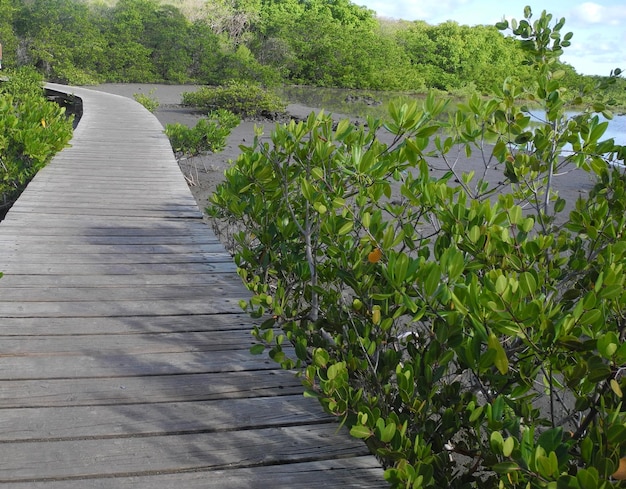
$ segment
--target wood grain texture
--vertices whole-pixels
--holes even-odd
[[[3,489],[164,488],[244,489],[249,488],[386,488],[382,468],[361,442],[350,437],[314,400],[304,397],[301,383],[292,373],[281,370],[265,355],[251,355],[253,320],[241,312],[239,302],[251,297],[237,275],[233,262],[202,217],[180,171],[159,122],[132,99],[75,88],[53,86],[57,90],[83,97],[84,114],[70,145],[39,173],[0,225],[0,359],[0,485]]]

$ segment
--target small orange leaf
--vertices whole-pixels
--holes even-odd
[[[626,480],[626,457],[622,457],[620,460],[618,469],[612,474],[612,477],[617,480]]]
[[[373,251],[368,254],[368,261],[371,263],[375,263],[379,262],[382,256],[382,252],[380,248],[375,248]]]

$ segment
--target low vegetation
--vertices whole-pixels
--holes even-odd
[[[285,114],[287,104],[272,92],[254,83],[231,80],[224,86],[201,87],[198,91],[183,93],[182,98],[183,105],[191,106],[206,110],[223,109],[245,118],[268,118],[273,119]]]
[[[231,132],[240,122],[240,118],[235,114],[223,109],[219,109],[209,113],[207,117],[199,119],[194,128],[180,123],[166,125],[165,131],[176,154],[178,160],[192,160],[192,164],[188,165],[189,169],[184,176],[190,185],[195,185],[198,180],[197,175],[198,171],[194,158],[203,154],[220,152],[224,149],[228,137]]]
[[[392,105],[387,123],[371,119],[364,128],[343,120],[335,126],[329,116],[312,114],[305,122],[277,125],[268,144],[257,138],[226,173],[226,180],[214,194],[210,213],[235,225],[236,261],[242,278],[255,296],[242,306],[264,321],[254,332],[260,343],[252,351],[268,350],[272,358],[288,369],[297,369],[307,390],[381,458],[393,488],[558,488],[587,489],[625,487],[626,412],[623,408],[626,356],[624,333],[626,302],[625,175],[610,166],[624,163],[624,149],[602,138],[606,126],[598,114],[611,115],[599,99],[573,117],[564,112],[569,95],[558,58],[572,36],[561,32],[564,22],[544,12],[535,20],[527,7],[522,21],[498,25],[520,39],[534,78],[525,86],[511,78],[490,98],[473,97],[454,109],[447,123],[440,118],[447,103],[430,95],[421,108],[414,104]],[[565,201],[555,190],[554,181],[567,171],[585,171],[595,176],[597,184],[569,215],[563,215]],[[532,98],[547,114],[531,129],[531,115],[523,103]],[[463,172],[463,157],[476,154],[483,163],[476,173]],[[434,154],[447,170],[436,175],[426,161]],[[385,130],[393,139],[385,144],[378,136]],[[597,85],[594,94],[606,93],[606,86]]]
[[[72,135],[72,118],[67,116],[64,109],[46,99],[43,88],[41,75],[31,69],[24,69],[7,73],[7,80],[0,84],[0,212],[3,216],[36,173],[48,163],[54,154],[66,147]]]
[[[141,104],[145,108],[149,111],[153,113],[158,109],[160,104],[158,100],[154,95],[154,88],[148,94],[142,93],[134,93],[133,96],[134,100]]]

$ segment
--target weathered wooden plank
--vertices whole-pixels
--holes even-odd
[[[0,408],[19,408],[137,404],[174,402],[207,401],[218,399],[233,399],[302,394],[302,385],[296,377],[283,370],[248,371],[152,376],[75,379],[22,379],[18,381],[0,382]]]
[[[177,237],[188,237],[198,239],[216,239],[215,235],[203,221],[194,219],[185,222],[185,226],[175,226],[167,222],[157,222],[131,222],[126,225],[119,224],[106,226],[98,225],[94,221],[89,221],[78,226],[73,226],[68,223],[63,227],[60,222],[55,225],[47,221],[41,222],[39,228],[35,228],[31,225],[27,226],[18,221],[14,222],[3,221],[0,225],[0,229],[3,235],[18,237],[39,236],[43,237],[66,236],[72,234],[78,239],[85,237],[126,237],[130,238],[151,237],[158,238],[167,237],[172,238]]]
[[[39,213],[44,213],[50,209],[72,211],[85,209],[112,210],[124,209],[129,210],[136,209],[161,211],[166,210],[198,210],[197,202],[176,195],[168,198],[158,197],[147,199],[142,195],[133,196],[120,193],[123,199],[109,195],[96,201],[89,201],[86,195],[65,193],[61,198],[56,198],[51,202],[50,195],[46,195],[42,192],[37,192],[38,199],[29,198],[27,203],[20,204],[19,201],[12,207],[12,211]]]
[[[209,331],[174,333],[160,333],[112,334],[107,331],[102,331],[100,335],[82,335],[72,338],[70,342],[66,336],[49,335],[27,336],[2,336],[1,343],[2,347],[0,358],[25,357],[36,355],[42,356],[83,355],[94,357],[113,355],[136,355],[188,352],[214,352],[234,350],[246,350],[255,343],[250,331],[242,330],[229,330],[227,331]],[[251,356],[256,359],[263,358],[258,356]]]
[[[34,302],[68,302],[113,301],[119,302],[138,301],[173,300],[196,300],[209,301],[210,295],[216,295],[228,297],[240,297],[242,292],[241,284],[214,283],[208,286],[193,287],[184,285],[172,286],[164,286],[160,285],[137,287],[42,287],[25,287],[15,288],[10,285],[11,277],[8,277],[5,284],[0,285],[0,303],[22,301],[27,303]]]
[[[183,274],[230,273],[236,272],[236,267],[232,261],[214,261],[210,263],[150,263],[128,264],[87,264],[43,263],[39,264],[25,263],[3,263],[0,256],[0,271],[7,274],[23,274],[30,275],[43,274],[66,275],[114,275]]]
[[[143,353],[135,352],[127,353],[122,346],[118,352],[108,352],[102,353],[98,350],[97,341],[94,341],[92,351],[83,353],[35,354],[14,355],[8,354],[0,355],[0,381],[21,381],[25,379],[90,379],[129,376],[159,376],[166,375],[230,373],[231,372],[272,370],[277,366],[265,356],[254,356],[247,350],[196,351],[177,353]],[[250,342],[242,346],[250,346]]]
[[[133,275],[17,275],[5,274],[0,281],[0,300],[6,297],[7,289],[33,288],[37,287],[45,289],[52,288],[58,289],[67,288],[84,288],[117,287],[117,288],[166,286],[175,287],[204,287],[206,291],[210,291],[214,287],[237,288],[241,290],[241,280],[236,274],[155,274]],[[22,300],[27,298],[17,289],[14,293],[19,295]]]
[[[211,470],[264,465],[275,465],[299,461],[304,458],[311,460],[339,457],[366,455],[367,450],[364,444],[347,436],[337,436],[337,427],[333,424],[316,424],[299,426],[268,428],[255,430],[183,434],[132,438],[96,439],[61,441],[39,447],[37,442],[3,443],[3,455],[0,464],[0,482],[29,481],[40,478],[62,478],[142,475],[185,470]]]
[[[120,209],[103,207],[97,208],[80,208],[74,209],[67,207],[49,206],[44,209],[42,205],[42,212],[37,212],[37,208],[33,207],[29,208],[17,208],[13,214],[13,218],[19,218],[21,215],[32,214],[36,215],[35,219],[40,219],[44,216],[49,216],[48,218],[54,220],[60,217],[73,216],[79,217],[99,215],[105,214],[113,218],[121,216],[126,217],[130,216],[156,218],[154,217],[175,218],[193,218],[202,219],[202,214],[197,208],[181,209],[166,209],[150,208],[132,207]]]
[[[38,245],[43,242],[53,244],[103,246],[109,245],[124,246],[175,246],[194,245],[198,245],[198,250],[202,251],[201,245],[217,245],[222,246],[214,234],[205,233],[200,235],[193,234],[183,235],[169,234],[136,236],[120,235],[88,235],[48,234],[48,230],[36,235],[4,233],[0,224],[0,248],[13,246],[18,248],[24,246]]]
[[[111,334],[151,334],[167,332],[175,333],[180,332],[228,331],[242,330],[248,332],[255,322],[246,314],[238,313],[233,314],[185,315],[152,316],[148,318],[140,316],[53,318],[38,317],[24,318],[3,318],[0,322],[0,345],[4,339],[13,336],[35,336],[44,335],[73,336]]]
[[[70,264],[160,264],[185,263],[189,264],[198,263],[202,264],[215,262],[232,261],[232,257],[224,250],[216,252],[178,253],[136,253],[130,254],[92,253],[68,254],[63,252],[64,248],[60,247],[56,250],[52,249],[47,253],[32,253],[26,257],[19,250],[15,251],[7,250],[0,258],[0,268],[7,264],[20,263],[26,259],[30,265],[55,263]]]
[[[258,467],[212,470],[196,470],[192,472],[151,475],[139,477],[133,476],[99,479],[85,479],[41,482],[32,480],[27,487],[34,489],[164,489],[179,487],[187,489],[259,489],[263,488],[280,489],[317,489],[321,487],[349,489],[381,489],[390,487],[383,479],[382,469],[372,456],[341,458],[333,460],[323,460],[300,463],[262,466]],[[4,483],[2,489],[23,489],[24,483]]]
[[[165,219],[161,218],[151,219],[143,217],[120,217],[112,220],[105,215],[99,216],[84,216],[73,219],[69,216],[56,218],[54,224],[40,214],[32,215],[20,215],[19,219],[13,217],[10,211],[0,225],[0,229],[17,228],[22,229],[28,227],[25,223],[39,220],[42,229],[59,227],[71,229],[82,228],[89,230],[99,230],[111,232],[120,231],[126,232],[131,231],[153,233],[184,232],[204,232],[212,234],[205,222],[195,219]],[[37,233],[39,229],[32,230]]]
[[[112,205],[124,205],[126,201],[119,201],[115,198],[122,196],[132,202],[151,202],[164,204],[189,203],[193,202],[193,196],[188,193],[184,192],[185,189],[167,187],[159,188],[159,192],[146,194],[145,187],[138,186],[139,195],[132,193],[118,185],[114,185],[113,188],[107,188],[106,194],[100,195],[94,200],[93,191],[83,188],[79,184],[61,194],[54,191],[54,187],[51,182],[47,185],[38,184],[30,187],[33,195],[28,197],[25,202],[19,203],[19,198],[16,204],[25,205],[40,205],[48,201],[63,203],[64,202],[76,202],[85,205],[89,204],[97,205],[104,201]]]
[[[62,188],[63,192],[60,196],[61,200],[66,193],[70,196],[74,196],[91,194],[91,200],[95,202],[117,195],[129,194],[134,190],[149,199],[159,199],[164,202],[169,198],[187,198],[184,187],[176,185],[169,185],[159,179],[151,182],[148,174],[143,184],[137,181],[112,177],[103,182],[88,177],[77,180],[73,179],[63,180],[47,174],[37,180],[33,180],[29,185],[30,191],[49,196],[52,201],[56,200],[54,196],[54,189],[58,187]],[[68,168],[66,172],[73,172],[72,168]],[[37,201],[37,195],[35,195],[35,201]],[[132,198],[132,194],[127,196]]]
[[[210,301],[205,298],[200,299],[144,300],[124,301],[104,300],[76,302],[70,301],[42,302],[0,302],[0,317],[82,317],[151,316],[166,315],[236,313],[241,311],[239,304],[241,297],[234,295],[232,296],[222,296],[219,301]]]
[[[329,418],[320,408],[316,401],[300,394],[277,397],[264,397],[237,399],[149,404],[63,407],[57,408],[3,409],[0,418],[0,442],[35,440],[68,440],[80,438],[96,438],[130,436],[219,431],[231,426],[241,430],[277,426],[329,422]]]
[[[68,165],[69,159],[64,157],[65,166],[56,164],[49,169],[40,180],[53,179],[62,176],[63,183],[76,182],[80,184],[100,182],[105,186],[120,183],[122,187],[131,186],[138,188],[142,188],[140,183],[144,184],[143,188],[148,184],[160,184],[172,190],[171,181],[172,178],[181,179],[182,185],[182,176],[177,169],[171,168],[169,162],[165,160],[164,164],[149,167],[150,172],[138,172],[136,167],[132,167],[132,161],[128,167],[115,167],[111,165],[104,167],[83,166],[75,169],[74,165]],[[66,172],[68,168],[72,169],[71,175]]]
[[[217,242],[213,242],[208,244],[165,244],[160,245],[154,244],[118,244],[114,245],[100,244],[68,244],[75,241],[69,240],[61,246],[53,242],[47,242],[41,245],[40,241],[35,241],[28,244],[28,252],[37,255],[51,253],[56,247],[65,254],[111,254],[115,255],[146,254],[151,254],[155,253],[164,254],[181,254],[185,255],[189,254],[206,253],[225,253],[224,246]],[[8,243],[0,241],[0,246],[3,254],[21,253],[22,246],[18,243]]]

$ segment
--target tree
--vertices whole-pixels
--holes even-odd
[[[16,66],[17,58],[17,52],[18,42],[13,29],[14,18],[18,8],[15,0],[0,0],[0,42],[3,48],[3,57],[2,62],[4,67]]]
[[[109,13],[109,17],[105,19],[103,27],[109,34],[109,43],[107,47],[106,57],[107,62],[103,70],[111,80],[128,82],[135,81],[149,82],[159,79],[154,66],[151,62],[152,49],[145,44],[146,25],[156,14],[158,6],[155,0],[119,0]]]
[[[161,79],[181,83],[188,81],[190,76],[189,69],[192,63],[192,55],[190,51],[191,37],[191,26],[189,22],[177,8],[170,5],[164,5],[156,8],[145,21],[145,33],[140,43],[151,51],[151,60],[156,72]]]
[[[626,385],[625,307],[626,261],[625,208],[626,178],[608,164],[623,161],[625,150],[602,138],[606,125],[597,115],[611,116],[599,102],[570,117],[564,109],[567,92],[559,59],[572,34],[561,32],[565,19],[555,20],[544,11],[535,21],[526,7],[523,20],[510,25],[530,65],[534,83],[521,87],[512,76],[490,99],[474,95],[441,120],[447,102],[430,95],[423,104],[392,104],[387,121],[370,120],[359,128],[346,120],[335,123],[325,114],[311,114],[306,121],[276,126],[269,141],[258,136],[231,168],[212,199],[211,213],[238,227],[236,261],[243,279],[255,296],[242,306],[264,321],[253,331],[261,343],[252,348],[257,353],[268,347],[270,356],[287,369],[298,368],[309,395],[316,397],[382,459],[392,486],[417,488],[530,487],[585,489],[618,488],[625,477],[626,414],[621,403]],[[594,174],[598,183],[587,199],[578,199],[568,217],[562,215],[566,203],[553,185],[560,173],[574,168]],[[534,128],[521,97],[530,98],[546,112]],[[462,155],[478,154],[475,171],[464,171]],[[384,127],[391,137],[386,143],[378,135]],[[438,171],[426,156],[437,156]]]
[[[95,24],[88,6],[71,0],[34,0],[23,4],[15,17],[15,30],[20,42],[20,64],[29,64],[37,66],[49,79],[79,83],[94,80],[99,64],[104,54],[105,41]]]

